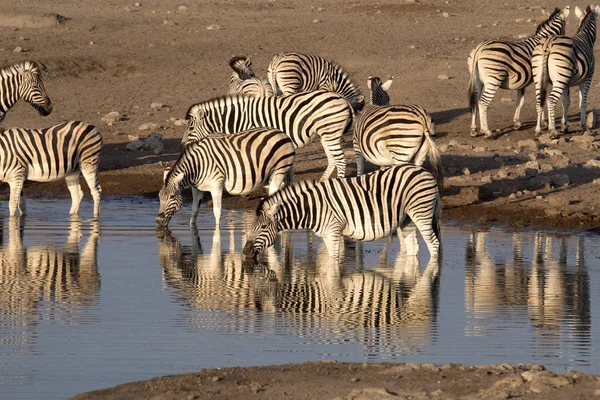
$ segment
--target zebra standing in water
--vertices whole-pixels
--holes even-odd
[[[243,251],[245,255],[254,257],[273,244],[279,231],[290,229],[310,229],[324,239],[329,254],[334,261],[339,261],[340,245],[343,235],[358,240],[374,240],[390,235],[395,229],[406,250],[407,255],[418,255],[417,230],[422,234],[432,258],[436,258],[439,252],[441,206],[437,183],[430,173],[420,167],[405,163],[359,177],[327,180],[323,182],[301,181],[263,200],[257,208],[257,217],[249,234]]]
[[[251,67],[251,62],[249,58],[245,57],[233,57],[228,63],[233,70],[229,86],[229,95],[233,95],[238,94],[258,97],[269,96],[274,96],[273,89],[266,79],[256,77]]]
[[[345,175],[346,160],[341,145],[342,135],[349,129],[353,116],[352,110],[347,101],[337,93],[322,91],[308,92],[282,97],[259,97],[237,96],[219,98],[192,105],[186,115],[188,126],[182,141],[183,145],[191,141],[197,141],[215,132],[224,133],[233,133],[257,127],[269,127],[281,130],[288,135],[297,149],[310,143],[312,138],[319,135],[328,160],[328,166],[320,180],[328,179],[336,167],[338,178]]]
[[[325,90],[340,93],[350,104],[356,113],[363,108],[364,99],[359,90],[353,83],[346,72],[336,63],[315,55],[296,53],[278,53],[268,66],[268,79],[276,95],[281,94],[285,96],[290,94],[318,90]]]
[[[496,93],[499,88],[517,90],[517,106],[514,116],[514,129],[520,129],[520,112],[524,104],[525,89],[533,80],[531,60],[534,47],[544,39],[554,35],[563,35],[565,31],[565,21],[570,11],[569,5],[562,10],[556,8],[552,14],[548,16],[547,20],[539,24],[534,36],[518,42],[510,41],[487,40],[479,44],[476,48],[472,50],[468,58],[468,63],[470,75],[469,84],[469,102],[472,120],[471,127],[471,136],[478,136],[476,120],[479,113],[481,133],[487,138],[492,138],[492,131],[488,128],[487,117],[487,110]],[[544,14],[549,15],[544,9]]]
[[[279,130],[267,128],[258,128],[230,135],[211,135],[199,141],[188,144],[184,149],[173,167],[166,172],[163,186],[159,193],[160,206],[156,221],[159,226],[167,226],[172,216],[181,208],[182,202],[181,191],[185,188],[192,186],[193,202],[190,226],[195,224],[204,191],[209,191],[212,197],[216,228],[220,227],[222,193],[224,189],[232,195],[247,194],[258,188],[265,182],[269,181],[269,195],[273,194],[285,183],[291,182],[293,174],[292,166],[295,154],[295,149],[289,137]]]
[[[26,61],[0,70],[0,124],[4,119],[6,114],[10,108],[12,108],[17,101],[22,98],[38,111],[42,116],[46,116],[50,114],[53,108],[52,103],[45,90],[39,66],[31,61]]]
[[[560,36],[552,37],[541,43],[534,49],[532,62],[536,92],[536,107],[538,115],[536,129],[536,137],[540,135],[542,129],[543,111],[546,101],[547,86],[550,82],[552,86],[548,101],[548,128],[554,138],[558,137],[555,127],[554,112],[556,104],[561,96],[563,101],[563,114],[561,124],[561,132],[568,132],[567,116],[570,103],[569,88],[579,84],[580,92],[580,121],[582,129],[586,130],[586,119],[587,97],[594,71],[595,64],[594,53],[594,45],[596,38],[596,19],[600,11],[600,6],[592,7],[588,5],[585,14],[576,6],[575,13],[579,20],[579,26],[576,35],[572,37]]]
[[[382,167],[407,163],[412,163],[420,167],[428,154],[438,183],[442,188],[443,182],[443,171],[439,154],[434,142],[435,132],[434,125],[428,113],[421,107],[417,105],[389,105],[389,97],[386,91],[391,85],[392,79],[382,84],[379,77],[370,77],[367,82],[370,93],[366,101],[367,105],[355,122],[353,142],[357,166],[357,176],[364,174],[364,160]]]
[[[25,200],[21,197],[23,186],[25,181],[49,182],[64,178],[71,195],[72,203],[69,214],[77,214],[83,195],[79,181],[80,174],[83,174],[92,194],[94,202],[94,217],[99,217],[99,208],[101,188],[98,179],[98,170],[99,158],[102,145],[102,138],[100,133],[93,125],[78,121],[72,121],[42,129],[31,129],[13,128],[0,130],[0,181],[10,184],[9,216],[15,216],[18,207],[21,215],[25,215]]]

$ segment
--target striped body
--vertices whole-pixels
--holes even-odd
[[[355,112],[362,109],[364,100],[358,88],[353,84],[348,75],[337,63],[312,54],[288,53],[280,53],[275,56],[268,67],[268,79],[276,95],[281,94],[285,96],[295,93],[322,90],[336,92],[343,96],[351,105]]]
[[[259,97],[270,96],[274,95],[272,87],[266,79],[256,77],[252,69],[250,60],[246,57],[234,57],[230,60],[229,65],[233,70],[229,86],[229,95],[237,95],[235,94]]]
[[[258,128],[230,135],[211,135],[199,141],[188,144],[182,152],[175,164],[166,176],[164,184],[159,194],[160,200],[160,209],[156,220],[159,225],[166,226],[174,213],[180,209],[182,204],[181,190],[191,186],[193,195],[193,209],[190,224],[195,224],[200,205],[204,192],[211,192],[217,229],[220,224],[222,190],[234,195],[245,195],[261,187],[264,183],[269,182],[269,194],[275,193],[282,185],[286,177],[289,183],[293,173],[292,166],[295,154],[295,149],[289,137],[279,130],[267,128]]]
[[[344,98],[336,93],[321,91],[307,93],[301,93],[284,97],[258,97],[236,96],[213,99],[191,106],[187,113],[188,127],[181,144],[199,140],[214,132],[233,133],[259,127],[270,127],[280,130],[288,135],[297,149],[309,144],[313,137],[320,137],[328,160],[328,166],[321,179],[327,179],[336,167],[338,177],[344,177],[346,162],[341,146],[342,135],[347,131],[351,124],[353,116],[352,110]]]
[[[25,204],[21,196],[22,188],[25,180],[44,182],[49,182],[64,178],[72,197],[71,215],[77,213],[83,194],[79,182],[80,173],[82,173],[92,193],[94,201],[94,216],[98,216],[101,189],[98,180],[98,165],[102,142],[101,134],[93,125],[78,121],[72,121],[42,129],[33,129],[11,128],[0,132],[0,181],[10,183],[10,200],[9,207],[11,216],[15,215],[18,205],[22,215],[25,211]]]
[[[49,115],[52,110],[52,103],[45,91],[39,67],[35,63],[27,61],[0,70],[0,124],[4,119],[6,114],[11,107],[21,98],[28,102],[33,107],[43,116]]]
[[[578,7],[575,14],[581,19],[577,34],[573,37],[555,36],[539,44],[534,50],[532,63],[536,90],[536,105],[538,116],[536,128],[536,137],[541,133],[543,120],[543,108],[546,102],[547,85],[552,84],[552,89],[548,97],[548,128],[554,137],[558,136],[555,127],[554,113],[557,102],[562,96],[563,102],[563,113],[561,127],[562,132],[568,132],[567,117],[570,103],[569,88],[578,85],[580,89],[580,121],[582,129],[586,130],[586,119],[587,97],[593,76],[595,63],[593,47],[596,39],[596,20],[600,7],[598,6],[594,8],[588,7],[584,15]]]
[[[408,255],[418,254],[418,245],[416,235],[417,228],[426,242],[432,257],[436,257],[439,249],[439,222],[441,205],[437,185],[430,173],[420,167],[408,164],[395,166],[358,177],[333,179],[318,183],[303,181],[285,189],[261,202],[257,210],[257,218],[249,235],[244,251],[247,256],[260,254],[263,250],[273,244],[279,231],[290,229],[310,229],[325,240],[330,256],[336,261],[339,257],[339,247],[342,235],[359,240],[373,240],[382,238],[396,231],[404,241]]]
[[[421,107],[417,105],[367,105],[363,111],[358,117],[355,124],[353,142],[357,164],[357,175],[361,176],[364,172],[364,160],[382,167],[410,163],[421,166],[428,154],[441,188],[443,177],[443,172],[438,152],[433,139],[435,135],[434,125],[428,113]],[[371,78],[368,83],[373,93],[368,98],[385,99],[381,92],[385,92],[379,83],[379,78]]]
[[[487,109],[499,88],[511,90],[517,90],[517,106],[514,116],[514,129],[520,128],[520,112],[524,104],[525,89],[533,80],[531,60],[533,51],[536,45],[544,39],[554,35],[562,35],[565,31],[565,20],[569,13],[570,9],[567,5],[563,10],[557,8],[547,19],[539,25],[534,36],[518,42],[510,41],[488,40],[481,43],[469,54],[468,63],[470,76],[469,85],[469,101],[472,119],[471,128],[471,136],[478,136],[476,120],[479,113],[481,133],[489,138],[493,135],[487,124]]]

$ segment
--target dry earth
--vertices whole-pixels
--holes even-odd
[[[45,67],[46,88],[54,103],[54,112],[44,119],[25,103],[21,102],[7,115],[4,126],[42,127],[73,119],[94,123],[102,130],[105,142],[102,160],[101,182],[105,197],[139,195],[154,197],[160,188],[164,163],[174,162],[184,127],[178,125],[191,104],[226,93],[230,72],[227,62],[232,55],[250,55],[256,72],[263,75],[272,56],[281,51],[313,52],[342,64],[361,87],[369,75],[395,76],[390,93],[393,103],[418,103],[428,109],[437,125],[438,141],[447,178],[444,193],[445,218],[524,227],[595,230],[599,224],[600,162],[596,162],[596,132],[583,138],[578,130],[555,143],[519,142],[533,138],[534,105],[532,88],[528,91],[522,116],[525,128],[513,132],[514,93],[499,92],[489,113],[491,129],[499,129],[494,140],[469,137],[470,116],[466,100],[468,54],[477,42],[490,38],[510,38],[534,32],[536,24],[543,19],[540,8],[566,5],[524,0],[447,0],[335,0],[312,2],[284,0],[212,1],[183,1],[149,0],[129,1],[55,0],[51,2],[3,0],[0,12],[0,52],[5,66],[27,59],[40,61]],[[318,177],[327,163],[319,142],[300,151],[296,168],[297,178]],[[125,146],[137,136],[143,139],[154,131],[163,134],[164,151],[157,156],[151,151],[127,151]],[[68,196],[63,182],[51,184],[29,184],[25,191],[30,196]],[[589,110],[598,107],[600,92],[596,79],[590,93]],[[349,173],[355,172],[349,135],[344,141]],[[231,207],[254,207],[252,201],[229,198],[225,205]],[[123,118],[109,125],[101,118],[114,110]],[[347,379],[338,391],[326,394],[331,397],[351,393]],[[576,31],[576,19],[572,15],[566,28],[569,35]],[[415,393],[423,393],[418,377],[409,385]],[[476,372],[458,369],[461,379],[470,379]],[[145,123],[157,124],[154,129],[138,130]],[[168,384],[179,378],[161,378],[157,383]],[[573,126],[579,110],[572,104]],[[207,372],[189,377],[194,383]],[[482,388],[492,385],[493,372]],[[368,383],[366,387],[382,387],[382,383]],[[287,367],[308,371],[309,366]],[[224,384],[207,382],[212,389]],[[42,14],[52,12],[68,19]],[[160,103],[165,106],[152,108],[151,103]],[[320,368],[343,368],[336,364]],[[385,387],[392,391],[401,390],[394,386]]]

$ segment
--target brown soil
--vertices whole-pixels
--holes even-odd
[[[538,6],[526,7],[518,0],[504,0],[502,4],[491,0],[441,1],[330,0],[314,3],[289,0],[231,1],[225,0],[176,2],[161,0],[142,0],[139,7],[132,2],[77,0],[30,2],[4,0],[3,8],[11,13],[0,15],[1,52],[6,66],[27,59],[40,61],[45,67],[46,87],[55,105],[51,116],[43,118],[22,101],[7,115],[4,126],[42,127],[73,119],[95,123],[103,133],[105,145],[102,157],[101,183],[104,197],[140,195],[155,197],[161,185],[163,165],[175,161],[184,127],[176,127],[173,120],[183,118],[190,104],[226,93],[230,72],[227,62],[232,55],[249,55],[256,73],[263,76],[273,55],[282,51],[312,52],[339,62],[364,89],[367,76],[396,77],[389,93],[393,103],[417,103],[427,108],[436,123],[447,178],[444,196],[445,219],[525,227],[594,230],[599,226],[600,186],[593,181],[600,177],[599,168],[583,168],[583,164],[596,157],[595,143],[570,139],[581,134],[577,131],[545,150],[542,146],[519,155],[518,141],[533,138],[534,107],[532,87],[528,91],[522,117],[524,129],[513,131],[514,93],[499,92],[488,114],[491,129],[500,129],[495,140],[469,137],[470,115],[466,102],[467,56],[476,43],[487,38],[509,38],[534,31],[536,23],[544,19]],[[461,377],[454,393],[477,393],[477,381],[487,387],[509,375],[484,374],[465,369],[426,373],[433,379],[427,381],[404,367],[359,366],[361,382],[349,382],[358,373],[341,364],[321,364],[263,370],[270,379],[252,377],[259,371],[223,370],[223,381],[207,382],[206,390],[224,390],[231,381],[233,394],[247,385],[249,398],[254,380],[268,387],[264,393],[275,393],[275,381],[288,379],[283,371],[296,369],[316,380],[327,378],[317,370],[340,373],[340,388],[322,396],[349,395],[353,389],[385,386],[374,377],[386,379],[385,388],[394,392],[433,393],[437,381],[450,382],[453,373]],[[165,151],[158,156],[148,151],[126,152],[129,135],[147,136],[151,131],[139,131],[137,127],[146,122],[158,123],[164,137]],[[327,164],[319,142],[299,151],[295,168],[298,178],[319,177]],[[51,184],[27,184],[27,196],[69,196],[63,181]],[[185,378],[161,378],[155,382],[166,398],[172,398],[169,391],[184,390]],[[344,140],[349,174],[355,173],[350,136]],[[256,203],[246,199],[228,198],[225,207],[254,207]],[[109,126],[100,118],[113,110],[121,113],[126,118]],[[595,83],[590,92],[588,110],[596,108],[600,91]],[[294,385],[296,392],[322,386],[307,378],[311,385]],[[577,127],[576,93],[572,93],[573,128]],[[553,175],[566,174],[570,183],[560,187]],[[210,375],[215,371],[188,376],[190,384]],[[570,16],[567,33],[575,32],[575,19]],[[151,102],[162,102],[168,106],[153,111]],[[142,390],[153,390],[154,385],[138,384]],[[526,173],[539,175],[540,179],[532,180]],[[414,376],[414,381],[393,377]],[[19,45],[24,52],[12,51]],[[387,374],[396,367],[400,372]],[[428,382],[426,389],[418,383]]]

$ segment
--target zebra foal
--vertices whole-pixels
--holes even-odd
[[[442,188],[443,182],[443,171],[439,154],[433,138],[435,134],[434,124],[426,111],[418,105],[389,105],[389,97],[386,91],[391,85],[392,79],[382,84],[379,77],[370,77],[367,82],[370,93],[366,101],[366,107],[356,120],[354,130],[353,143],[356,160],[358,177],[364,173],[364,165],[365,159],[371,163],[383,167],[401,164],[410,163],[421,166],[428,155],[438,183]]]
[[[233,133],[253,128],[268,127],[280,130],[288,135],[297,149],[309,144],[314,136],[320,138],[329,163],[320,180],[327,179],[336,168],[338,177],[345,176],[346,161],[341,145],[342,136],[349,128],[353,118],[353,112],[347,101],[337,93],[322,91],[296,94],[284,97],[260,97],[234,96],[218,98],[192,105],[185,116],[189,124],[182,140],[182,146],[191,141],[198,141],[214,132]]]
[[[517,106],[514,116],[514,129],[519,129],[521,125],[520,118],[520,113],[524,103],[525,88],[533,81],[532,63],[531,59],[534,48],[543,40],[554,35],[564,35],[566,19],[570,12],[570,7],[568,6],[561,10],[557,8],[550,15],[543,9],[544,15],[548,15],[547,19],[538,25],[534,36],[520,41],[511,41],[489,40],[482,42],[473,49],[468,58],[468,64],[470,76],[468,94],[472,120],[471,125],[471,136],[476,137],[478,133],[476,120],[479,115],[481,133],[488,139],[494,135],[488,127],[487,116],[487,110],[490,104],[499,88],[518,91],[516,101]]]
[[[570,103],[569,88],[579,84],[580,94],[579,98],[580,108],[580,122],[582,129],[586,131],[586,119],[587,97],[593,76],[595,64],[594,51],[594,45],[596,38],[596,20],[600,10],[600,6],[588,6],[584,14],[577,6],[574,13],[579,20],[578,32],[572,37],[560,36],[552,37],[541,43],[534,49],[532,61],[536,95],[537,124],[535,129],[537,138],[541,133],[543,121],[543,108],[548,102],[548,129],[554,138],[559,136],[555,126],[554,113],[556,104],[562,95],[563,111],[561,126],[561,132],[568,132],[567,116]],[[546,96],[549,84],[553,85],[547,100]]]
[[[52,111],[53,107],[50,99],[46,93],[41,76],[41,72],[39,66],[35,63],[30,61],[26,61],[0,70],[0,123],[3,121],[8,110],[14,106],[18,100],[22,98],[38,111],[40,115],[45,116],[49,115]]]
[[[246,257],[255,257],[273,244],[279,231],[291,229],[309,229],[324,239],[329,254],[333,260],[339,261],[340,246],[343,235],[358,240],[374,240],[390,235],[395,229],[401,241],[406,247],[407,255],[418,255],[417,230],[422,234],[432,258],[437,257],[439,250],[441,206],[437,183],[430,173],[420,167],[407,164],[391,167],[358,177],[333,179],[318,183],[311,181],[302,181],[288,187],[262,201],[257,208],[257,217],[249,234],[243,252]]]
[[[102,144],[102,138],[100,133],[93,125],[78,121],[71,121],[43,129],[31,129],[13,128],[0,130],[0,181],[9,183],[10,189],[9,214],[14,217],[18,208],[22,216],[26,212],[24,198],[21,197],[23,186],[25,181],[49,182],[64,178],[70,193],[72,202],[69,214],[77,214],[83,195],[79,181],[80,173],[83,175],[90,189],[94,202],[94,218],[99,216],[100,197],[101,189],[98,179],[98,172],[99,160]]]
[[[228,63],[233,70],[229,86],[229,95],[234,95],[238,94],[243,95],[259,97],[268,96],[274,96],[273,89],[266,79],[256,77],[251,67],[251,62],[249,58],[241,56],[242,57],[232,57]]]
[[[355,112],[359,111],[363,108],[364,99],[359,90],[353,83],[346,72],[336,63],[312,54],[290,53],[278,53],[268,66],[268,79],[276,96],[280,94],[285,96],[295,93],[322,90],[336,92],[343,96],[351,105]]]
[[[295,151],[292,141],[281,131],[268,128],[259,128],[229,135],[213,134],[197,142],[192,142],[185,147],[175,164],[170,170],[165,172],[164,184],[159,193],[160,205],[156,221],[159,226],[167,226],[172,217],[182,206],[181,190],[192,186],[193,202],[190,226],[195,224],[204,192],[210,192],[213,200],[213,210],[216,222],[216,229],[220,228],[222,190],[234,195],[245,195],[255,190],[269,181],[269,195],[273,194],[285,183],[291,182],[293,175],[292,167]]]

